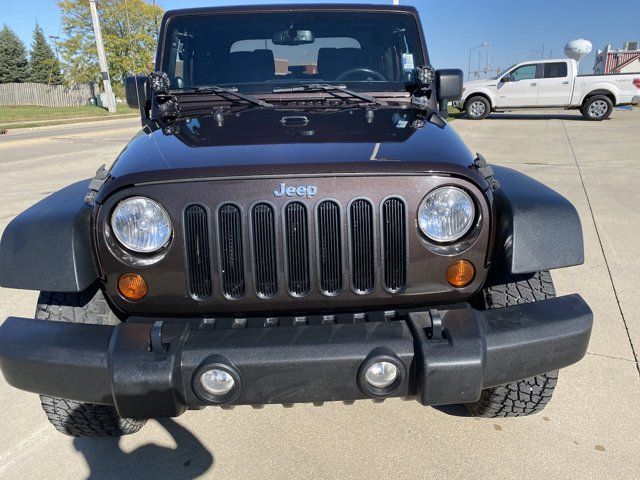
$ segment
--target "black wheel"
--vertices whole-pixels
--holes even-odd
[[[113,406],[82,403],[71,400],[44,395],[40,395],[41,403],[49,421],[57,430],[67,435],[79,437],[115,437],[138,432],[147,421],[144,419],[126,419],[119,416]],[[39,297],[35,315],[37,319],[78,323],[109,325],[116,325],[119,321],[110,308],[102,292],[98,289],[91,289],[81,293],[64,293],[42,292]]]
[[[483,390],[480,399],[476,402],[464,404],[467,410],[473,416],[493,418],[498,417],[513,417],[524,416],[536,413],[542,410],[550,400],[557,382],[558,371],[553,371],[515,382]],[[496,281],[489,286],[483,289],[475,305],[482,309],[492,309],[544,300],[555,297],[555,290],[551,276],[548,271],[542,271],[534,274],[512,277]]]
[[[486,118],[490,114],[491,110],[491,106],[489,102],[485,97],[481,96],[474,96],[467,100],[465,104],[465,111],[468,118],[474,120],[480,120]]]
[[[613,110],[613,103],[609,97],[602,95],[595,95],[586,100],[581,108],[581,112],[585,118],[595,121],[601,121],[609,118]]]

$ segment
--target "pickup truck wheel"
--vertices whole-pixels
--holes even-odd
[[[140,430],[145,423],[146,419],[131,419],[121,418],[113,406],[84,403],[40,394],[41,404],[49,421],[57,430],[64,434],[79,437],[115,437],[134,433]],[[116,325],[119,321],[110,308],[102,292],[98,288],[79,293],[64,293],[42,292],[39,297],[35,317],[42,320],[58,321],[78,323],[109,325]]]
[[[465,106],[465,110],[467,117],[473,120],[480,120],[485,118],[489,115],[491,111],[491,107],[489,101],[484,97],[480,96],[476,96],[471,98],[466,102]]]
[[[584,103],[581,109],[582,114],[589,120],[600,121],[609,118],[613,110],[613,103],[609,97],[602,95],[595,95],[595,96],[588,98]]]
[[[480,399],[476,402],[464,404],[468,412],[472,416],[491,418],[500,417],[516,417],[529,415],[542,411],[551,398],[558,379],[558,371],[553,371],[515,382],[483,390]],[[544,300],[555,297],[555,290],[551,276],[548,271],[543,271],[533,274],[506,278],[496,284],[483,289],[477,303],[481,309],[492,309]]]

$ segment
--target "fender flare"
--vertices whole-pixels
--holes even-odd
[[[0,286],[10,288],[59,292],[79,292],[91,285],[100,275],[94,255],[91,227],[93,208],[84,201],[89,188],[89,179],[72,184],[50,195],[14,218],[5,229],[0,242]]]
[[[577,210],[567,199],[543,184],[521,173],[506,167],[493,166],[495,176],[501,187],[494,192],[494,210],[496,214],[496,239],[494,246],[493,267],[511,274],[521,274],[579,265],[584,262],[584,251],[582,227]]]

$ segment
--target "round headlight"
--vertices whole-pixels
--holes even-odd
[[[115,236],[122,245],[135,252],[146,253],[154,252],[162,248],[169,242],[172,231],[171,221],[166,211],[159,203],[144,197],[132,197],[119,203],[112,214],[111,226]]]
[[[437,242],[453,242],[464,236],[472,227],[475,215],[475,208],[471,197],[462,189],[455,187],[441,187],[428,194],[419,207],[418,216],[419,227],[428,238]]]

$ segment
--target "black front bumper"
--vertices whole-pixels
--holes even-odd
[[[170,321],[147,323],[126,322],[115,327],[55,322],[11,317],[0,326],[0,367],[8,383],[20,389],[90,403],[114,404],[122,416],[136,418],[180,415],[185,409],[214,404],[254,404],[314,402],[414,395],[425,405],[450,404],[476,401],[483,389],[521,379],[570,365],[584,357],[592,328],[592,312],[579,295],[572,295],[539,302],[487,311],[477,311],[465,305],[448,309],[413,312],[396,320],[341,324],[331,315],[320,325],[249,328],[252,322],[238,321],[235,328],[222,329],[192,328],[188,322]],[[220,403],[197,392],[197,374],[208,365],[225,365],[236,377],[236,390]],[[399,366],[400,380],[387,391],[372,391],[362,379],[363,366],[377,359],[391,359]]]

